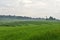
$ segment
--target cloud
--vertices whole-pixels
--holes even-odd
[[[18,5],[21,0],[0,0],[0,7],[14,7],[18,6]]]
[[[35,17],[39,17],[52,16],[59,18],[60,18],[59,14],[60,16],[60,0],[0,0],[0,14],[3,14],[1,15],[6,14],[8,14],[15,15],[13,14],[17,15],[30,16]]]

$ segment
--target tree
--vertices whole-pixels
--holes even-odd
[[[48,20],[48,17],[46,15],[46,20]]]
[[[51,15],[49,18],[49,20],[55,20],[55,17],[54,19]]]

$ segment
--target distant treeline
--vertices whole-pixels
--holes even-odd
[[[29,17],[17,16],[5,15],[0,15],[0,18],[6,18],[17,19],[31,19],[31,17]]]
[[[15,16],[7,15],[0,15],[0,20],[3,19],[20,19],[25,20],[29,19],[30,20],[31,19],[36,20],[45,19],[43,18],[35,18],[24,16],[17,16],[13,15]]]
[[[22,20],[28,19],[39,20],[55,20],[57,19],[50,16],[49,18],[45,17],[47,18],[42,18],[38,17],[40,18],[35,18],[24,16],[17,16],[13,15],[15,16],[7,15],[0,15],[0,20],[3,19],[24,19]]]

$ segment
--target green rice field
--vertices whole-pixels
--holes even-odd
[[[60,40],[60,21],[15,21],[13,22],[0,22],[0,40]]]

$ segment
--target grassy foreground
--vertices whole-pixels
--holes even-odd
[[[23,22],[16,22],[4,23],[0,23],[0,40],[60,40],[60,22],[55,22],[51,21],[53,22],[47,21],[25,21]]]

